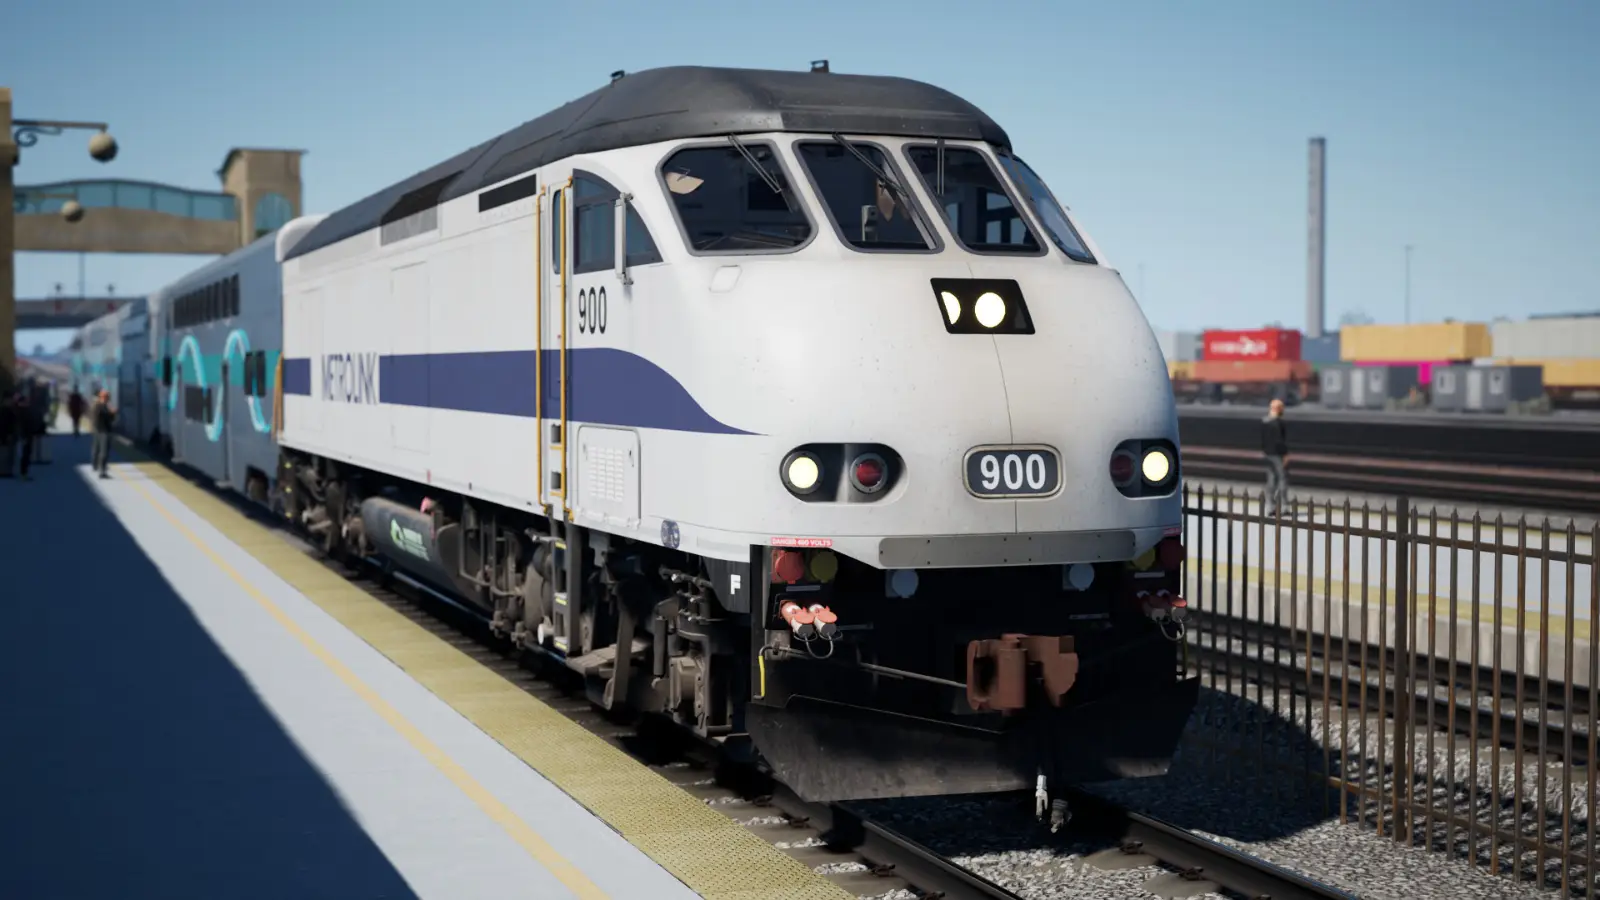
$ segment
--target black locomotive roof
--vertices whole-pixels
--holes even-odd
[[[983,141],[1009,149],[1009,138],[1003,129],[976,106],[941,88],[905,78],[843,74],[682,66],[659,68],[626,75],[597,90],[327,216],[286,255],[296,257],[411,214],[566,157],[669,140],[764,132],[842,133]]]

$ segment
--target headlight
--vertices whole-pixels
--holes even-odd
[[[1145,499],[1171,495],[1179,486],[1181,459],[1173,442],[1165,439],[1135,439],[1121,442],[1114,450],[1111,458],[1110,477],[1119,492],[1131,499]]]
[[[1151,449],[1144,455],[1141,465],[1141,472],[1145,480],[1153,484],[1161,484],[1168,478],[1172,471],[1171,460],[1164,450],[1158,449]]]
[[[960,300],[953,294],[947,291],[944,291],[940,293],[940,298],[949,324],[954,325],[959,318],[961,310]]]
[[[948,334],[1030,335],[1036,332],[1020,287],[1014,279],[933,278],[929,280]]]
[[[807,494],[814,490],[820,481],[821,467],[816,457],[807,452],[801,451],[792,454],[784,461],[782,473],[787,486],[793,491],[799,494]]]
[[[979,323],[987,328],[994,328],[1001,324],[1005,318],[1006,308],[1003,299],[997,294],[993,292],[985,292],[978,297],[974,306],[974,314]]]

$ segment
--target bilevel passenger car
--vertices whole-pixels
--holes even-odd
[[[152,346],[158,350],[156,388],[161,445],[173,458],[261,503],[266,503],[279,459],[273,432],[274,391],[282,329],[281,267],[277,258],[279,245],[303,235],[320,219],[297,219],[289,225],[207,265],[156,293],[151,299],[156,335]]]
[[[988,116],[951,92],[902,78],[681,67],[618,75],[605,87],[328,216],[285,252],[279,479],[285,511],[336,553],[382,553],[394,567],[478,605],[506,638],[557,657],[587,676],[596,702],[665,713],[698,733],[757,751],[782,781],[812,800],[983,791],[1164,772],[1197,696],[1178,668],[1179,481],[1175,409],[1156,339],[1123,282]]]

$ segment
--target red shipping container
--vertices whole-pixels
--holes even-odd
[[[1269,328],[1248,330],[1215,330],[1203,332],[1202,341],[1202,359],[1209,360],[1297,361],[1301,359],[1301,334],[1298,330]]]
[[[1311,376],[1311,364],[1303,361],[1293,360],[1202,360],[1194,364],[1194,379],[1206,383],[1236,384],[1255,383],[1283,383],[1309,380]]]

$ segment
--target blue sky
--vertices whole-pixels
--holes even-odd
[[[230,146],[304,148],[305,211],[330,211],[603,84],[609,73],[678,63],[798,69],[826,57],[836,71],[900,75],[938,83],[993,115],[1125,275],[1158,328],[1304,324],[1307,138],[1328,137],[1328,320],[1355,308],[1382,322],[1403,320],[1404,245],[1413,244],[1413,321],[1600,308],[1600,25],[1600,4],[1589,0],[1339,0],[1154,0],[1006,2],[915,0],[708,3],[302,0],[241,4],[194,0],[11,0],[0,13],[0,83],[13,87],[17,117],[109,120],[123,152],[107,167],[88,160],[80,134],[44,139],[15,171],[19,185],[93,176],[146,179],[211,190]],[[85,261],[89,292],[145,293],[203,263],[201,258],[99,255]],[[19,297],[77,290],[77,256],[24,253],[16,265]],[[61,343],[60,333],[19,334],[19,346]]]

